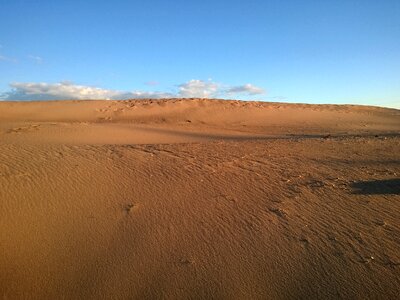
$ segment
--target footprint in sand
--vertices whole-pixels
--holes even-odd
[[[383,227],[387,226],[387,222],[384,220],[378,220],[374,221],[375,225],[379,227]]]
[[[114,111],[112,112],[117,113],[121,113],[125,112],[124,108],[116,108],[112,110]]]
[[[100,117],[96,119],[100,122],[107,121],[111,121],[114,119],[111,117]]]
[[[269,207],[269,211],[273,212],[276,215],[281,218],[286,219],[287,219],[287,215],[288,215],[286,211],[283,209],[275,207],[271,207],[270,209]]]
[[[310,239],[308,237],[304,236],[300,236],[299,240],[301,243],[303,247],[308,248],[309,244],[310,244]]]
[[[366,257],[360,257],[359,262],[364,264],[368,264],[374,261],[375,260],[374,256],[370,256]]]
[[[125,214],[129,214],[138,210],[140,206],[138,203],[136,203],[134,204],[130,203],[126,205],[125,204],[124,211],[127,213]]]
[[[218,202],[221,201],[226,201],[234,203],[238,202],[236,201],[238,200],[234,197],[224,194],[221,194],[215,197],[215,198]]]
[[[307,183],[309,187],[310,186],[312,188],[320,188],[325,186],[325,183],[323,181],[317,180],[312,180]]]
[[[39,129],[40,125],[36,124],[31,124],[31,125],[19,127],[16,127],[8,130],[7,133],[20,133],[25,132],[34,131]]]
[[[386,257],[384,261],[384,264],[389,267],[391,268],[395,268],[400,266],[400,260],[397,260],[393,258],[387,257]]]
[[[191,258],[183,258],[179,260],[179,263],[182,265],[192,265],[196,262]]]

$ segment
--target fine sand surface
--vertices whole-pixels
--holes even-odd
[[[400,292],[400,110],[375,107],[289,104],[189,99],[171,100],[18,102],[0,102],[0,298],[5,299],[355,299],[398,299]]]

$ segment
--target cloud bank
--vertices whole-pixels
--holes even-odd
[[[67,82],[53,83],[10,83],[11,91],[4,93],[1,98],[5,100],[51,100],[74,99],[78,100],[91,99],[104,99],[108,100],[117,99],[144,98],[163,98],[172,97],[172,94],[155,92],[149,92],[135,91],[127,92],[101,88],[74,84],[66,81]]]
[[[72,99],[70,100],[98,99],[115,100],[151,98],[218,98],[241,96],[252,96],[266,94],[263,89],[250,84],[239,86],[226,87],[210,80],[206,81],[200,80],[191,80],[187,82],[177,85],[175,92],[149,91],[121,91],[90,86],[78,85],[67,81],[56,83],[36,83],[16,82],[10,84],[11,90],[0,95],[1,100],[55,100]]]

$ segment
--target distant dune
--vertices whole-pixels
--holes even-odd
[[[386,108],[345,105],[315,105],[193,99],[168,99],[163,100],[11,102],[0,102],[0,296],[4,299],[183,299],[192,298],[241,299],[398,299],[400,285],[400,111]]]
[[[341,135],[358,134],[369,135],[377,133],[398,133],[400,126],[400,110],[366,106],[289,104],[261,102],[227,101],[199,99],[169,99],[164,100],[98,101],[4,102],[0,102],[0,128],[3,142],[35,142],[116,144],[132,143],[136,144],[155,143],[196,142],[215,140],[250,139],[274,136],[333,135]]]

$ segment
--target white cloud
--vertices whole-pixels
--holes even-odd
[[[214,82],[210,80],[206,81],[200,80],[191,80],[187,82],[176,86],[175,92],[145,91],[122,91],[82,85],[78,85],[68,81],[64,81],[57,83],[34,83],[18,82],[10,84],[11,90],[0,95],[0,99],[7,100],[38,100],[83,99],[120,99],[163,98],[216,98],[248,96],[262,94],[264,90],[249,84],[233,87],[224,87],[220,84]]]
[[[16,63],[17,61],[16,59],[11,57],[5,56],[0,54],[0,61],[11,62]]]
[[[190,81],[183,84],[178,85],[179,90],[178,95],[179,97],[186,98],[209,98],[216,97],[219,93],[219,85],[211,81],[194,80],[190,80]]]
[[[28,59],[29,58],[36,62],[36,63],[40,63],[39,64],[43,62],[43,59],[39,56],[32,55],[28,55]]]
[[[265,90],[259,87],[255,86],[251,84],[246,84],[244,85],[231,87],[226,90],[226,93],[231,94],[239,94],[256,95],[265,94]]]
[[[2,95],[3,100],[47,100],[72,99],[76,99],[80,100],[85,99],[118,99],[141,98],[161,98],[170,97],[173,95],[166,93],[153,92],[133,91],[127,92],[81,85],[76,85],[71,82],[64,81],[59,83],[14,83],[10,84],[12,90]]]

